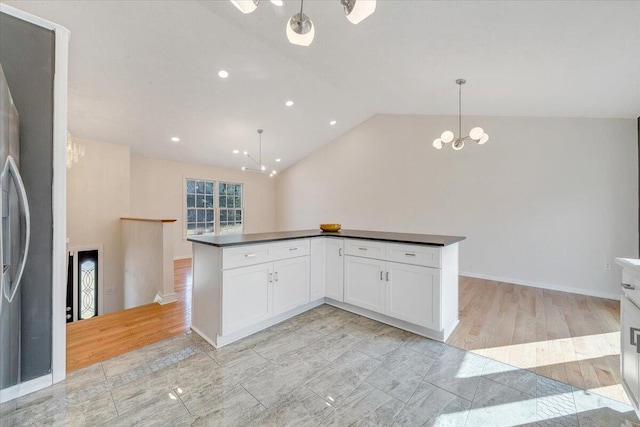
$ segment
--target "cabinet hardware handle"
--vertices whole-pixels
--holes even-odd
[[[389,281],[389,272],[386,272],[386,281]]]
[[[269,281],[272,282],[273,282],[273,273],[270,272],[269,275]]]
[[[384,272],[380,271],[380,280],[384,280],[383,277],[383,273]]]
[[[415,257],[417,255],[414,253],[405,253],[406,257],[407,256]]]
[[[358,249],[362,251],[367,251],[368,249],[367,248],[359,247]]]
[[[294,251],[298,250],[298,247],[293,247],[295,248],[289,248],[289,251]]]
[[[341,258],[342,254],[342,248],[339,248],[339,255]]]
[[[277,283],[278,279],[278,272],[275,272],[275,280]]]
[[[251,258],[256,256],[256,254],[254,253],[252,254],[245,254],[246,259],[247,258]]]
[[[625,289],[631,290],[635,290],[635,286],[631,285],[632,284],[621,283],[621,286]]]
[[[640,355],[640,341],[637,340],[637,333],[640,332],[640,329],[631,327],[630,330],[630,345],[636,346],[637,353],[639,353]]]

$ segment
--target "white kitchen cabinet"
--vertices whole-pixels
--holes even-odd
[[[638,408],[638,398],[640,394],[640,358],[638,352],[640,336],[640,309],[633,304],[627,297],[621,297],[621,367],[624,385],[630,398],[633,402],[635,407]]]
[[[305,232],[282,233],[293,237],[276,241],[271,240],[274,233],[256,237],[254,243],[246,243],[250,235],[240,236],[238,243],[229,243],[229,237],[195,239],[193,268],[192,319],[191,328],[216,347],[224,346],[324,303],[419,334],[443,341],[450,335],[458,322],[458,244],[454,235],[451,243],[440,244],[444,236],[430,236],[435,243],[431,245],[425,243],[425,236],[370,232],[351,232],[357,235],[372,234],[380,239],[351,238],[329,233],[320,235],[310,231],[311,238],[305,237]],[[416,244],[397,243],[408,240],[384,240],[415,238]]]
[[[271,282],[273,275],[273,263],[266,263],[223,271],[222,276],[222,327],[221,335],[227,335],[269,318],[273,315],[273,287]]]
[[[317,238],[315,239],[311,239],[310,246],[310,301],[315,301],[324,298],[325,294],[326,278],[326,274],[327,270],[326,265],[326,238]]]
[[[640,396],[640,300],[640,259],[617,258],[615,262],[623,268],[621,286],[624,294],[620,299],[620,318],[621,382],[632,404],[637,415],[640,416],[639,404]]]
[[[385,281],[384,277],[385,269],[385,261],[346,255],[344,263],[344,302],[376,312],[380,313],[384,313],[385,305],[384,301],[385,295]]]
[[[309,271],[309,256],[299,257],[273,262],[273,315],[277,315],[301,306],[310,302]]]
[[[340,302],[344,302],[344,239],[326,238],[325,241],[325,275],[325,296]]]
[[[440,270],[435,268],[391,262],[387,262],[385,275],[386,283],[385,308],[384,313],[385,315],[409,322],[424,327],[439,330],[440,308]]]

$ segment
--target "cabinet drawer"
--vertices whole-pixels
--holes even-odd
[[[272,244],[273,248],[271,254],[273,260],[278,260],[291,258],[300,256],[304,256],[309,255],[310,251],[310,239],[294,239],[283,242]]]
[[[398,244],[386,244],[386,260],[391,261],[428,267],[441,268],[441,249],[436,247]]]
[[[227,248],[223,249],[223,270],[257,264],[268,262],[273,260],[273,253],[274,249],[272,244],[257,244],[253,245],[231,248]]]
[[[355,239],[345,239],[345,254],[348,255],[385,260],[385,243],[383,242]]]

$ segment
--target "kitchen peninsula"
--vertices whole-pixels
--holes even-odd
[[[324,303],[443,342],[458,324],[458,243],[466,237],[351,230],[324,233],[318,229],[254,234],[190,237],[189,241],[193,242],[193,276],[192,329],[217,348],[259,331]]]

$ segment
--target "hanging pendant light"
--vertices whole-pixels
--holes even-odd
[[[301,6],[300,13],[294,14],[287,23],[286,32],[287,37],[290,43],[301,46],[309,46],[313,41],[315,34],[315,28],[310,18],[303,13],[303,4],[304,0],[301,0]]]
[[[66,157],[66,164],[67,168],[71,168],[73,164],[77,163],[81,159],[85,156],[85,147],[81,144],[74,141],[72,135],[67,130]]]
[[[466,83],[466,79],[457,79],[456,82],[459,86],[459,137],[454,140],[455,136],[453,132],[448,130],[443,132],[440,137],[435,139],[432,144],[435,149],[442,149],[445,144],[452,143],[452,148],[457,151],[461,150],[464,147],[465,141],[471,140],[480,145],[482,145],[488,141],[489,137],[481,127],[475,127],[471,129],[468,136],[462,137],[461,126],[461,87]]]
[[[247,167],[245,166],[241,167],[242,171],[262,173],[266,173],[267,168],[262,162],[262,139],[263,129],[258,129],[257,132],[259,136],[259,156],[257,160],[247,151],[243,152],[244,156],[248,158],[253,162],[255,166]],[[273,177],[277,172],[276,170],[272,170],[269,174],[270,177]]]
[[[304,0],[301,0],[301,6],[300,13],[295,14],[286,22],[286,34],[290,43],[301,46],[309,46],[313,41],[315,34],[315,28],[313,23],[309,17],[303,13],[303,4]],[[354,24],[358,24],[375,12],[376,8],[377,0],[339,0],[349,21]],[[254,12],[257,8],[260,0],[230,0],[233,5],[244,14],[248,14]],[[271,3],[277,6],[283,6],[283,0],[271,0]]]
[[[256,10],[260,0],[230,0],[232,4],[242,12],[242,13],[247,14],[251,13]]]
[[[376,6],[376,0],[341,0],[341,3],[344,7],[345,14],[348,20],[352,23],[357,25],[359,23],[375,12]]]

